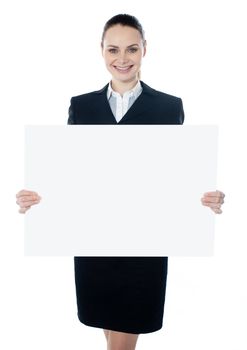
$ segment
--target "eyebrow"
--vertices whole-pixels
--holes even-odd
[[[126,47],[129,48],[135,46],[140,46],[137,44],[132,44]],[[120,48],[118,46],[112,45],[107,45],[107,47]]]

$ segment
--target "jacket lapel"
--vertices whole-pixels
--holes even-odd
[[[108,84],[101,89],[101,90],[95,92],[98,94],[97,103],[96,107],[95,105],[94,107],[96,111],[95,114],[97,114],[97,118],[98,118],[97,122],[100,124],[117,124],[115,117],[112,112],[110,105],[107,99],[107,92]]]
[[[142,86],[143,90],[141,94],[118,123],[117,122],[113,114],[109,103],[107,99],[107,92],[108,84],[96,93],[102,96],[98,101],[98,107],[101,112],[102,117],[102,124],[120,124],[124,123],[128,120],[132,119],[132,124],[134,119],[138,117],[142,114],[144,115],[149,110],[151,106],[149,102],[149,97],[155,95],[156,91],[141,81],[140,82]]]
[[[126,121],[131,119],[133,124],[133,119],[138,118],[138,120],[140,115],[141,115],[145,116],[150,109],[150,113],[151,111],[151,107],[149,97],[155,95],[155,90],[150,87],[141,81],[140,82],[141,84],[143,89],[142,93],[140,95],[130,108],[119,122],[121,125],[121,123],[125,123]]]

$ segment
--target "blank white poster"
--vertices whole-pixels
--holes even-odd
[[[213,255],[215,214],[211,209],[201,204],[201,198],[205,192],[216,190],[217,152],[218,126],[176,125],[67,125],[65,126],[25,126],[25,188],[38,192],[42,199],[38,205],[34,205],[25,215],[25,255],[32,256],[208,256]]]

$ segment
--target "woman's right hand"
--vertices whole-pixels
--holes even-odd
[[[31,208],[32,205],[37,204],[40,202],[41,198],[38,194],[37,192],[26,190],[20,190],[16,195],[16,202],[19,206],[19,213],[23,213],[22,214],[26,213],[27,210]]]

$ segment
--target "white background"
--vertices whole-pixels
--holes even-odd
[[[121,6],[115,1],[44,1],[15,1],[7,0],[1,2],[0,13],[1,57],[0,75],[1,93],[1,133],[0,137],[1,163],[1,226],[0,230],[1,238],[1,296],[0,300],[1,320],[1,349],[15,349],[25,345],[25,349],[101,349],[105,347],[104,331],[84,326],[77,321],[73,269],[73,260],[69,258],[23,258],[23,217],[18,213],[14,194],[23,187],[24,179],[24,124],[66,124],[70,97],[79,94],[103,87],[110,78],[104,67],[99,48],[100,39],[103,26],[107,19],[118,13],[125,12],[136,15],[145,27],[148,44],[147,55],[143,62],[142,80],[154,88],[182,97],[187,124],[219,124],[220,130],[218,188],[226,193],[223,215],[217,216],[215,258],[169,258],[168,284],[163,327],[159,332],[140,336],[136,349],[211,349],[240,350],[246,348],[247,301],[246,268],[247,263],[246,246],[246,167],[246,85],[246,18],[245,1],[209,0],[135,2],[126,0]]]

